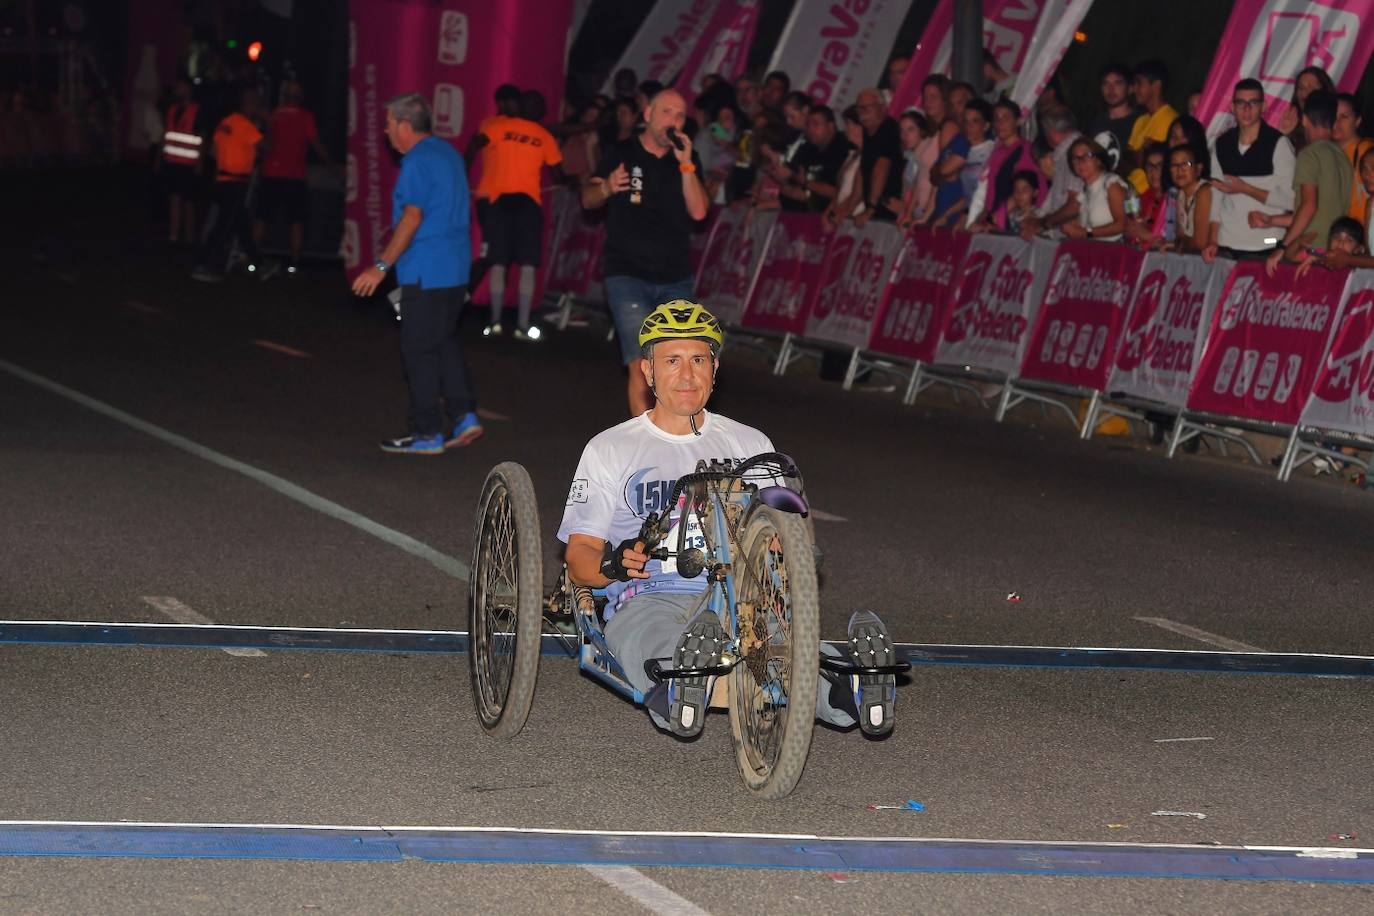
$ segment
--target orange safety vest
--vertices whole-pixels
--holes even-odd
[[[163,157],[169,162],[177,165],[190,166],[196,165],[201,157],[202,138],[194,133],[194,127],[198,111],[198,104],[193,101],[184,105],[175,104],[168,109],[166,119],[166,129],[163,140]]]

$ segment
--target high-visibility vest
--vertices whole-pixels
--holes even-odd
[[[196,165],[201,157],[202,138],[193,132],[199,105],[193,101],[184,105],[175,104],[168,109],[166,120],[166,129],[163,140],[163,156],[168,162],[179,165]]]

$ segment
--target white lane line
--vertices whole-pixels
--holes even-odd
[[[1153,625],[1225,650],[1240,652],[1266,652],[1261,648],[1187,625],[1163,618],[1135,616],[1135,620]]]
[[[510,421],[510,417],[500,413],[479,407],[475,412],[482,419],[496,421]]]
[[[141,596],[144,602],[178,623],[198,625],[213,625],[213,621],[173,597],[167,596]],[[221,650],[235,657],[267,657],[267,652],[254,648],[225,648]]]
[[[818,509],[810,508],[809,513],[815,519],[820,521],[835,522],[848,522],[847,518],[840,516],[828,513]]]
[[[583,865],[583,869],[649,910],[662,916],[709,916],[708,912],[690,901],[644,875],[633,867],[624,866]]]
[[[1176,738],[1164,738],[1154,739],[1154,743],[1200,742],[1216,740],[1212,737],[1178,737]]]
[[[311,354],[305,351],[272,341],[263,339],[253,339],[252,343],[261,348],[297,358],[311,358]]]
[[[377,522],[282,478],[216,451],[0,358],[1,370],[153,437],[167,444],[226,469],[250,478],[283,495],[323,514],[350,525],[424,560],[454,578],[467,580],[468,568],[464,562],[441,552],[418,540]]]

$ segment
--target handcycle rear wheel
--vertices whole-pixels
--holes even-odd
[[[469,664],[473,698],[480,724],[487,733],[500,738],[511,738],[522,730],[532,704],[540,655],[542,608],[542,564],[539,521],[533,485],[526,470],[519,463],[503,462],[492,469],[484,483],[476,514],[473,560],[469,577]]]
[[[812,544],[800,517],[758,504],[752,507],[741,529],[740,554],[735,557],[734,570],[736,630],[740,635],[740,661],[730,673],[729,712],[737,761],[743,780],[751,792],[769,801],[783,798],[793,790],[805,766],[813,732],[819,664],[819,609],[817,580]]]

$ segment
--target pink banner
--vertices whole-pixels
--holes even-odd
[[[1320,363],[1325,355],[1348,274],[1314,269],[1299,283],[1294,280],[1295,267],[1281,264],[1275,277],[1266,276],[1263,262],[1243,262],[1234,269],[1221,294],[1187,404],[1191,410],[1290,424],[1296,422],[1313,386]]]
[[[707,216],[698,224],[694,225],[689,238],[689,264],[693,277],[698,276],[704,255],[712,233],[723,208],[720,204],[711,204],[708,209]]]
[[[1209,265],[1197,256],[1150,252],[1144,260],[1108,387],[1108,391],[1146,399],[1181,408],[1186,405],[1189,385],[1213,309],[1234,263],[1223,259]]]
[[[1060,244],[1021,369],[1022,378],[1100,391],[1105,389],[1117,344],[1139,273],[1144,252],[1129,246],[1113,243],[1067,240]]]
[[[601,278],[601,256],[605,241],[605,224],[598,213],[590,217],[582,212],[579,206],[576,212],[570,213],[562,226],[557,244],[549,244],[545,284],[550,291],[569,294],[581,298],[592,297]]]
[[[1234,84],[1245,77],[1259,79],[1266,94],[1265,119],[1275,126],[1289,105],[1298,73],[1307,66],[1319,66],[1330,75],[1340,91],[1355,92],[1374,47],[1374,0],[1236,0],[1201,95],[1196,116],[1207,128],[1208,137],[1214,137],[1234,124],[1229,110]]]
[[[403,92],[421,92],[433,107],[433,133],[462,148],[484,118],[495,113],[493,93],[505,81],[542,92],[550,112],[556,113],[563,95],[564,48],[572,13],[571,0],[509,0],[498,5],[476,0],[350,0],[350,79],[348,109],[346,214],[341,253],[349,273],[371,262],[385,246],[391,227],[391,195],[399,165],[383,134],[385,102]],[[470,187],[476,187],[480,166],[468,178]],[[539,29],[526,28],[528,21],[538,18]]]
[[[1019,370],[1031,326],[1040,303],[1056,250],[1055,243],[1043,238],[1028,242],[1015,237],[979,233],[973,238],[961,269],[950,316],[937,347],[934,362],[947,365],[961,365],[1012,376]]]
[[[820,283],[827,245],[831,235],[824,229],[819,216],[812,214],[784,212],[779,214],[764,255],[759,276],[749,300],[741,323],[745,328],[803,335],[805,330],[809,306]]]
[[[926,362],[933,360],[940,337],[948,318],[961,268],[971,239],[970,234],[918,229],[908,236],[894,272],[886,306],[876,320],[869,348],[875,352]]]
[[[683,95],[689,107],[700,90],[701,78],[711,73],[719,74],[732,83],[744,70],[749,49],[753,41],[759,10],[759,0],[721,0],[705,30],[703,37],[691,51],[674,85]]]
[[[983,0],[983,47],[996,57],[1000,66],[1009,73],[1015,74],[1021,70],[1045,0]],[[920,107],[920,83],[931,73],[950,74],[953,16],[953,0],[940,0],[911,56],[911,61],[901,84],[894,88],[889,111],[895,116],[910,107]]]
[[[1301,416],[1302,424],[1343,431],[1366,436],[1374,435],[1374,271],[1360,270],[1351,275],[1341,312],[1341,318],[1328,353],[1317,376],[1311,396]]]
[[[728,208],[718,218],[704,253],[696,285],[696,295],[720,321],[728,325],[738,325],[742,318],[767,243],[769,232],[777,215],[777,211],[759,211],[743,208]]]
[[[849,222],[834,233],[823,263],[819,288],[807,317],[805,338],[850,347],[866,348],[876,318],[886,300],[891,270],[904,241],[904,234],[894,224],[873,220],[860,228]]]

